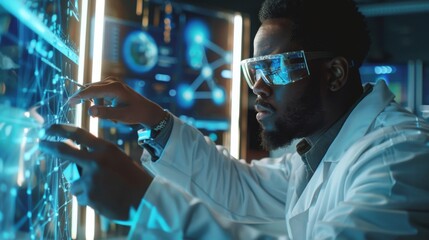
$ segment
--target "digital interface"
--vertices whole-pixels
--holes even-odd
[[[44,128],[54,123],[62,123],[73,124],[76,120],[75,109],[70,108],[66,101],[77,89],[78,56],[78,35],[80,27],[80,0],[1,0],[0,5],[0,160],[0,239],[71,239],[70,231],[71,223],[71,196],[68,191],[69,185],[63,173],[69,164],[58,159],[43,155],[38,150],[38,142]]]
[[[102,71],[104,76],[114,76],[122,80],[142,95],[157,103],[177,116],[185,122],[197,128],[214,141],[220,144],[223,140],[223,133],[229,131],[230,125],[229,106],[232,76],[232,54],[233,40],[225,36],[233,36],[233,15],[221,12],[211,11],[207,9],[203,10],[187,5],[158,1],[159,3],[151,1],[149,9],[149,25],[143,29],[141,22],[125,21],[117,18],[105,17],[105,34]],[[119,145],[128,144],[135,145],[136,137],[131,134],[134,130],[128,126],[124,126],[107,121],[101,121],[100,126],[105,128],[104,137],[116,141]]]
[[[403,106],[407,108],[410,103],[408,101],[409,78],[408,73],[409,69],[407,64],[364,64],[360,67],[361,79],[363,84],[371,82],[376,82],[380,80],[384,80],[387,84],[389,88],[395,95],[395,100]]]

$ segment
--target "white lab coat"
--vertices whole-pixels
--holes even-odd
[[[429,128],[427,124],[399,106],[384,82],[378,82],[373,89],[352,111],[309,182],[304,177],[305,166],[298,155],[286,155],[279,158],[267,158],[247,164],[243,161],[232,159],[227,151],[208,141],[196,130],[175,118],[171,136],[159,160],[152,163],[144,153],[142,159],[146,168],[156,177],[146,193],[138,209],[131,214],[133,222],[130,239],[398,239],[429,239]]]

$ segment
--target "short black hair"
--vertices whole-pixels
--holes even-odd
[[[368,29],[365,18],[359,10],[353,0],[265,0],[259,12],[259,18],[261,23],[268,19],[279,18],[286,18],[294,22],[294,28],[292,34],[292,41],[302,44],[305,51],[329,51],[354,61],[357,66],[360,66],[368,54],[371,42]]]

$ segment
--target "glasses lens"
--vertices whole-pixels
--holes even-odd
[[[246,80],[250,88],[252,88],[258,79],[262,78],[268,85],[285,85],[295,81],[303,79],[309,75],[308,69],[303,51],[293,52],[281,54],[263,56],[242,61],[241,66]]]
[[[253,87],[257,79],[259,79],[261,76],[259,72],[251,66],[251,63],[243,61],[241,64],[241,68],[246,81],[251,89],[253,89]]]

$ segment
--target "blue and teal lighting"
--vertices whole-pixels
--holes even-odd
[[[195,92],[194,91],[189,85],[183,84],[178,87],[178,103],[181,107],[185,108],[189,108],[193,106],[195,100],[194,96]]]

